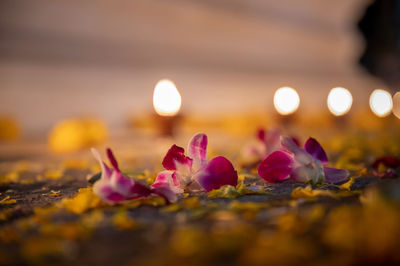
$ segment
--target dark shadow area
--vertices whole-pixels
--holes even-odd
[[[364,53],[360,60],[360,62],[369,72],[383,80],[392,89],[398,88],[400,84],[400,0],[377,0],[369,6],[360,22],[358,26],[363,34],[366,41],[366,48]]]

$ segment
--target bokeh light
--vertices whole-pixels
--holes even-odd
[[[389,115],[392,110],[393,106],[392,97],[390,93],[388,91],[380,89],[376,89],[371,93],[370,100],[370,107],[373,113],[379,117],[384,117],[388,115]]]
[[[396,92],[393,97],[393,110],[392,110],[394,115],[398,118],[400,119],[400,92]]]
[[[277,111],[282,115],[287,115],[293,113],[298,109],[300,102],[300,98],[297,92],[293,88],[287,87],[282,87],[277,90],[274,95],[274,105]]]
[[[176,115],[179,111],[181,107],[182,101],[181,96],[175,85],[172,81],[165,79],[158,81],[155,87],[153,97],[153,105],[155,110],[159,115],[164,116],[172,116]]]
[[[336,116],[340,116],[346,114],[350,109],[352,105],[353,99],[351,93],[346,89],[341,87],[337,87],[332,89],[331,90],[327,99],[328,109],[329,107],[330,112]]]

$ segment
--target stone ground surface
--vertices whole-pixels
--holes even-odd
[[[216,193],[188,193],[175,204],[166,205],[162,199],[154,197],[136,200],[122,204],[112,206],[101,203],[91,190],[87,177],[97,172],[91,165],[77,162],[54,169],[37,167],[19,159],[2,161],[0,175],[0,265],[210,265],[335,265],[400,264],[398,249],[400,242],[400,184],[397,170],[391,174],[384,174],[378,177],[367,163],[361,164],[360,169],[351,170],[353,183],[346,186],[324,184],[318,187],[286,181],[276,184],[268,184],[253,174],[254,170],[239,170],[240,181],[247,187],[258,186],[259,192],[254,194],[240,193],[236,196],[227,190],[221,190]],[[144,183],[154,177],[155,172],[145,173],[128,174]]]

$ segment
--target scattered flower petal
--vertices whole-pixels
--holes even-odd
[[[152,193],[162,197],[168,202],[172,202],[177,200],[175,194],[168,185],[161,185],[151,188],[124,176],[120,171],[117,160],[110,149],[107,149],[107,155],[110,162],[114,169],[112,170],[103,162],[97,150],[92,149],[94,156],[100,163],[102,170],[101,178],[93,186],[93,192],[104,201],[110,203],[115,203],[150,196]]]
[[[256,138],[253,142],[248,144],[243,150],[243,158],[245,165],[253,165],[253,163],[257,163],[261,161],[273,152],[281,149],[281,145],[280,136],[281,136],[280,131],[276,130],[271,130],[267,131],[263,129],[259,129],[256,133]]]
[[[212,159],[207,165],[204,170],[199,171],[194,177],[205,190],[209,191],[220,188],[221,186],[228,185],[236,186],[238,177],[236,172],[232,164],[229,160],[221,156],[219,156]]]
[[[354,177],[351,177],[347,182],[342,184],[343,185],[339,185],[339,188],[342,189],[350,191],[351,190],[351,186],[353,185],[355,181]]]
[[[285,151],[278,151],[273,153],[268,157],[259,165],[258,170],[259,176],[269,182],[278,182],[290,176],[290,178],[298,182],[309,182],[312,184],[327,182],[332,183],[337,183],[345,180],[349,175],[347,170],[325,167],[323,163],[327,162],[328,158],[325,152],[319,143],[314,138],[309,138],[306,142],[305,149],[300,148],[291,137],[282,137],[282,146]]]
[[[1,200],[0,201],[0,205],[4,205],[15,204],[18,202],[14,199],[10,199],[10,196],[7,196]]]
[[[385,156],[377,159],[373,162],[372,167],[375,169],[379,169],[379,166],[382,165],[386,167],[393,168],[393,169],[398,168],[400,167],[400,159],[397,158],[392,156]]]
[[[316,159],[324,163],[328,162],[328,159],[326,154],[324,150],[318,141],[317,141],[313,138],[309,138],[306,142],[304,147],[306,151],[310,154]]]
[[[196,134],[189,143],[188,152],[189,157],[193,159],[193,171],[196,171],[200,169],[205,167],[207,163],[207,149],[208,139],[206,135],[204,134]]]
[[[192,163],[192,159],[186,156],[185,156],[183,148],[178,146],[174,144],[168,151],[162,162],[162,164],[166,170],[178,170],[182,171],[184,168],[188,168],[184,171],[186,172],[190,172],[191,171]]]
[[[237,173],[229,160],[222,156],[216,157],[207,162],[206,152],[208,140],[206,134],[196,134],[189,143],[188,152],[189,156],[186,156],[183,148],[173,145],[168,151],[162,163],[164,167],[167,171],[163,171],[158,174],[155,181],[152,186],[155,190],[155,188],[168,186],[173,192],[181,194],[186,190],[195,191],[204,189],[208,191],[218,188],[225,185],[231,185],[236,186],[238,178]]]
[[[327,190],[313,189],[312,188],[309,184],[308,186],[304,187],[297,187],[292,191],[291,195],[293,199],[297,199],[310,197],[325,196],[331,197],[335,197],[335,194],[332,192]]]
[[[264,160],[261,163],[258,168],[258,173],[260,177],[267,181],[272,183],[274,182],[281,181],[289,177],[292,171],[291,167],[293,160],[286,152],[280,151],[276,151],[271,154]]]
[[[334,168],[326,167],[324,167],[325,177],[325,181],[329,183],[338,183],[344,181],[349,176],[349,172],[347,170]]]

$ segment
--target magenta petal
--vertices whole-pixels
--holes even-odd
[[[326,182],[329,183],[337,183],[343,181],[349,176],[349,172],[347,170],[343,169],[332,168],[328,167],[324,167],[325,179]]]
[[[394,169],[400,167],[400,159],[397,158],[392,156],[384,156],[377,159],[373,162],[372,166],[374,169],[378,169],[380,165]]]
[[[115,191],[124,195],[129,195],[133,182],[130,178],[123,176],[120,172],[114,171],[110,179],[110,183]]]
[[[176,173],[176,172],[171,171],[167,170],[159,173],[158,174],[153,184],[152,183],[152,187],[157,187],[165,185],[179,187],[180,185],[179,179],[177,178]]]
[[[175,192],[167,185],[162,186],[154,187],[153,187],[151,191],[152,193],[157,195],[165,199],[167,203],[172,203],[177,201],[177,196]]]
[[[178,170],[178,165],[176,164],[181,164],[186,165],[191,167],[192,161],[192,159],[184,155],[184,149],[174,144],[168,151],[162,162],[162,164],[166,170]]]
[[[119,168],[118,163],[110,148],[107,148],[106,151],[108,158],[115,171],[116,171],[120,172]]]
[[[305,150],[310,154],[316,159],[319,160],[324,163],[329,161],[328,160],[327,155],[322,147],[319,143],[319,142],[315,140],[316,139],[310,137],[306,142],[305,145]]]
[[[159,172],[153,184],[152,183],[152,187],[157,187],[157,186],[171,183],[172,177],[173,172],[168,170]]]
[[[221,186],[228,185],[236,186],[238,177],[236,172],[232,164],[229,160],[222,156],[218,156],[209,161],[206,167],[202,170],[197,173],[195,177],[201,186],[207,191],[211,191],[211,190],[220,188]]]
[[[259,141],[265,142],[265,137],[266,133],[264,129],[258,129],[257,132],[257,139],[261,140]]]
[[[122,195],[116,192],[112,192],[106,196],[106,201],[115,203],[120,202],[126,200],[126,198]]]
[[[267,132],[266,132],[264,137],[265,141],[264,140],[266,147],[266,155],[268,155],[275,151],[280,149],[281,148],[280,139],[281,134],[280,131],[276,130],[271,130]]]
[[[109,179],[112,173],[111,169],[103,162],[99,153],[95,148],[91,148],[92,153],[96,159],[99,163],[101,167],[101,171],[102,175],[101,178],[105,179]]]
[[[299,142],[298,138],[294,137],[291,137],[292,141],[299,147],[301,146],[300,141]]]
[[[286,179],[291,173],[293,160],[288,154],[282,151],[275,151],[262,161],[258,167],[258,173],[260,177],[269,182],[272,183]]]
[[[147,197],[148,196],[151,194],[151,190],[149,187],[138,182],[135,182],[133,186],[131,186],[130,190],[131,198]]]
[[[282,146],[285,150],[294,154],[299,154],[306,153],[304,150],[300,148],[292,138],[288,137],[283,137],[281,141],[281,144]]]
[[[208,140],[206,135],[204,134],[196,134],[189,143],[188,152],[189,157],[193,159],[198,162],[200,166],[205,166],[207,158],[207,148]]]
[[[111,185],[107,184],[106,181],[98,180],[100,181],[96,182],[94,187],[93,188],[94,193],[98,196],[104,201],[112,203],[116,203],[122,201],[126,199],[123,195],[117,192],[115,192]]]

